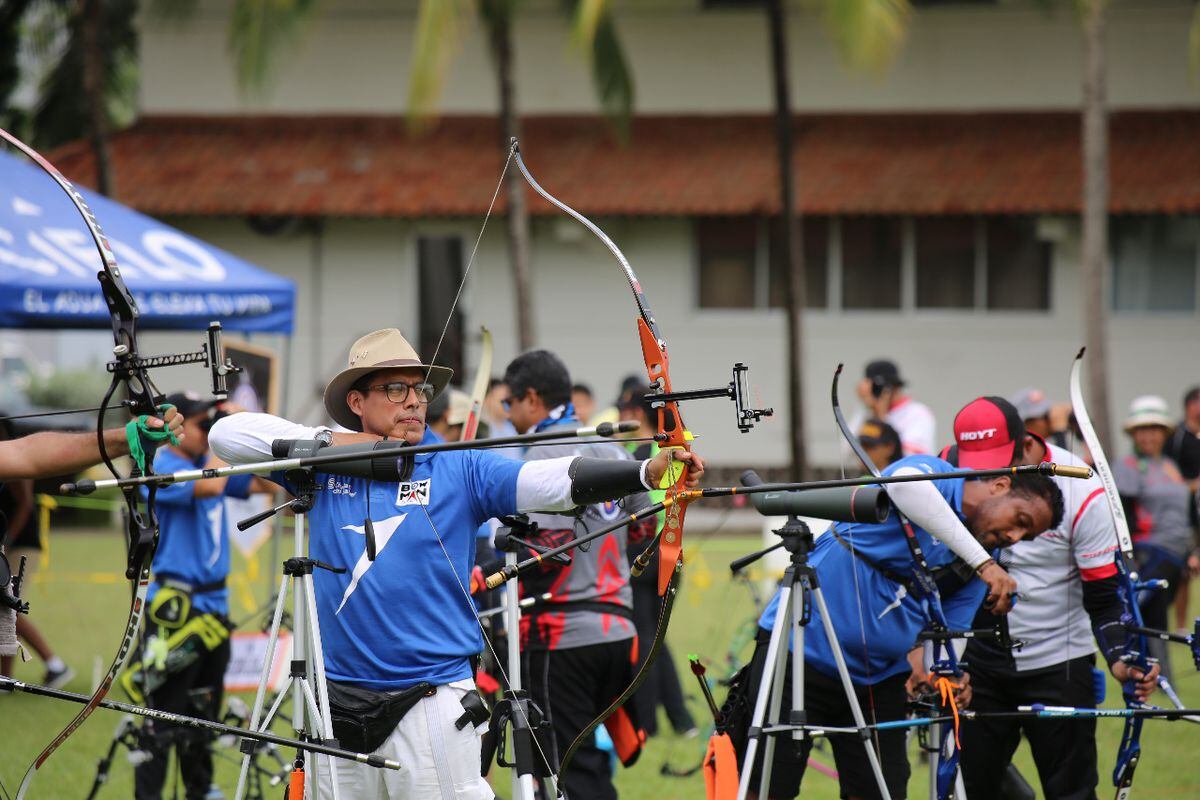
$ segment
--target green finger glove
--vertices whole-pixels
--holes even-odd
[[[126,434],[131,456],[141,472],[145,473],[148,466],[147,462],[154,449],[155,443],[168,441],[173,445],[179,445],[179,440],[171,430],[166,426],[159,428],[150,428],[147,423],[151,415],[142,415],[126,424]],[[164,411],[174,407],[167,404],[159,405],[159,410]],[[147,444],[151,445],[148,449]]]

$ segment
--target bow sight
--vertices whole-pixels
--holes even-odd
[[[702,399],[726,397],[734,402],[737,428],[744,433],[748,432],[764,417],[773,417],[773,408],[749,408],[746,404],[746,376],[749,368],[739,361],[732,368],[732,380],[724,387],[673,392],[661,392],[661,380],[651,384],[652,392],[643,398],[652,408],[663,408],[666,403]]]
[[[219,320],[209,323],[207,331],[207,341],[198,351],[150,356],[130,355],[126,344],[114,346],[115,360],[107,363],[107,371],[124,380],[135,376],[137,371],[196,363],[203,363],[209,369],[213,396],[222,401],[228,396],[227,379],[228,375],[241,372],[243,368],[235,366],[230,358],[224,355],[221,336],[222,330]]]

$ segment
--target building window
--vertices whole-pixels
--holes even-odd
[[[916,311],[929,310],[1000,310],[1043,311],[1050,310],[1053,244],[1039,238],[1037,218],[1029,216],[930,216],[910,218],[898,216],[804,217],[802,231],[808,308],[822,309]],[[694,224],[699,267],[699,307],[732,309],[781,308],[787,303],[781,259],[783,229],[778,218],[742,217],[699,217]],[[1154,234],[1139,228],[1126,251],[1145,251],[1150,234],[1158,250],[1170,254],[1159,258],[1160,286],[1152,289],[1177,303],[1169,308],[1194,308],[1197,301],[1197,219],[1191,225]],[[1140,297],[1152,288],[1139,284],[1129,298]],[[1134,272],[1129,280],[1147,282],[1146,274]],[[1167,308],[1161,298],[1153,308]],[[1192,263],[1191,273],[1179,266]]]
[[[699,303],[701,308],[751,308],[755,307],[757,263],[759,259],[759,220],[753,217],[705,217],[696,220],[696,236],[699,264]]]
[[[954,309],[971,308],[975,305],[975,293],[977,229],[976,218],[967,216],[947,216],[943,217],[920,217],[915,220],[916,256],[916,304],[918,308],[941,309]]]
[[[801,235],[805,272],[806,308],[824,309],[827,305],[827,279],[829,220],[823,217],[803,217]],[[786,307],[786,287],[783,266],[784,230],[781,216],[770,220],[770,267],[768,301],[770,307]]]
[[[842,256],[842,307],[846,309],[899,309],[901,304],[902,222],[901,217],[848,217],[841,220]]]
[[[433,358],[436,351],[438,364],[449,367],[459,374],[463,374],[463,322],[461,308],[454,302],[463,277],[463,240],[456,236],[419,236],[417,240],[419,323],[418,352],[427,358]],[[449,319],[446,318],[447,309],[453,309]]]
[[[1198,243],[1200,239],[1200,219],[1193,217],[1139,216],[1118,216],[1110,220],[1110,237],[1113,270],[1112,291],[1113,308],[1118,311],[1196,311],[1197,305]]]
[[[1048,310],[1050,306],[1050,287],[1052,252],[1052,243],[1038,239],[1036,219],[1032,217],[998,216],[986,218],[987,308],[995,310]]]
[[[695,233],[699,270],[699,304],[701,308],[724,309],[777,308],[786,306],[786,290],[782,265],[783,229],[778,218],[742,217],[702,217],[695,220]],[[824,308],[826,304],[828,233],[828,220],[824,218],[804,218],[802,232],[806,271],[807,308]]]

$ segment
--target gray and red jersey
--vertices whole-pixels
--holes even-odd
[[[566,649],[635,638],[636,632],[632,619],[632,594],[627,553],[630,531],[626,525],[583,547],[569,551],[573,563],[568,566],[547,563],[541,572],[525,577],[521,583],[522,596],[550,592],[552,598],[522,615],[521,642],[524,649]],[[643,492],[619,501],[586,506],[580,516],[532,513],[530,521],[538,523],[538,534],[532,538],[538,545],[555,546],[608,525],[651,502]],[[574,456],[631,460],[630,454],[619,444],[598,443],[594,444],[568,444],[530,448],[524,456],[527,461]],[[634,532],[634,538],[644,535],[639,526]]]
[[[1116,533],[1101,482],[1095,477],[1083,480],[1055,476],[1055,481],[1064,498],[1064,517],[1059,527],[999,552],[998,562],[1018,581],[1019,600],[1007,617],[1010,636],[1025,641],[1024,648],[1013,653],[1017,671],[1035,670],[1094,653],[1095,645],[1090,618],[1084,608],[1082,582],[1104,579],[1116,574],[1115,556],[1118,546]],[[1086,462],[1067,450],[1047,443],[1047,460],[1060,464],[1087,466]]]

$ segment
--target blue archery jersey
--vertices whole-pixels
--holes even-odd
[[[490,451],[470,450],[417,454],[410,480],[398,483],[318,473],[314,509],[308,513],[309,553],[315,559],[347,569],[343,575],[317,568],[313,575],[327,677],[331,679],[380,690],[406,689],[424,680],[439,685],[473,676],[469,658],[479,653],[483,645],[473,603],[468,595],[478,527],[491,517],[516,513],[516,485],[522,463]],[[375,561],[367,560],[363,527],[369,507],[377,544]]]
[[[910,670],[906,657],[928,621],[921,602],[909,594],[906,587],[893,582],[826,533],[818,538],[809,559],[816,571],[853,682],[869,685]],[[894,511],[885,522],[877,524],[837,523],[833,526],[840,536],[874,564],[909,579],[916,569],[897,515]],[[949,626],[954,629],[968,629],[986,592],[986,585],[976,577],[952,594],[942,594],[942,607]],[[834,679],[837,675],[836,661],[815,606],[804,636],[805,663]],[[931,570],[951,563],[955,557],[952,551],[923,529],[912,526]],[[903,458],[883,470],[886,475],[902,467],[914,467],[932,473],[953,470],[951,464],[931,456],[917,455]],[[935,486],[961,520],[963,478],[933,480]],[[770,630],[774,623],[780,594],[778,590],[760,617],[759,626]]]
[[[230,520],[224,501],[225,496],[244,498],[248,496],[253,475],[228,477],[223,495],[197,498],[195,494],[196,482],[185,482],[166,485],[157,490],[155,501],[160,531],[159,543],[151,566],[155,580],[148,589],[151,600],[159,587],[158,579],[168,577],[195,586],[225,581],[230,569],[230,529],[235,520]],[[162,448],[155,454],[154,471],[161,474],[204,467],[208,459],[207,454],[192,460],[168,448]],[[195,593],[192,597],[193,608],[198,612],[228,614],[228,590],[222,589]]]

